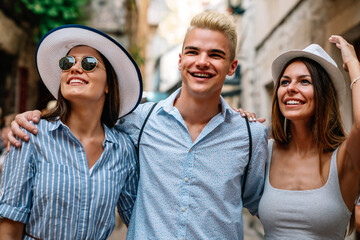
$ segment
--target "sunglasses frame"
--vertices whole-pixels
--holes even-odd
[[[93,56],[83,56],[80,61],[80,65],[83,70],[83,71],[87,72],[91,72],[95,70],[98,65],[98,63],[102,64],[99,59]],[[58,62],[59,62],[59,68],[63,71],[70,71],[71,68],[78,62],[74,56],[65,56],[61,58],[60,58]],[[96,59],[96,65],[91,70],[87,70],[83,68],[83,66],[82,61],[86,58],[92,58]],[[65,58],[73,58],[75,61],[69,69],[65,70],[60,67],[60,61]]]

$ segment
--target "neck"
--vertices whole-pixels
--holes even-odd
[[[71,112],[68,118],[65,123],[76,137],[80,140],[84,138],[91,137],[99,136],[104,134],[104,130],[101,121],[102,108],[92,107],[84,107],[84,105],[78,106],[75,104],[71,104]]]
[[[210,98],[197,98],[192,96],[185,91],[181,91],[180,96],[175,100],[174,105],[179,111],[183,118],[186,123],[195,124],[205,124],[208,122],[216,115],[221,111],[219,104],[220,104],[220,95]]]
[[[290,137],[289,147],[291,148],[300,155],[304,155],[308,153],[312,153],[315,151],[317,151],[317,147],[314,139],[308,122],[291,122],[290,127],[291,139]]]

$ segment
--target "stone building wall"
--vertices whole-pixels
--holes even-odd
[[[253,111],[259,116],[267,118],[266,125],[270,125],[270,113],[273,90],[273,84],[271,74],[271,63],[282,52],[292,49],[302,49],[312,43],[318,43],[331,55],[340,67],[342,66],[340,51],[334,46],[327,42],[331,34],[341,34],[351,43],[360,39],[360,0],[271,0],[243,0],[242,2],[245,12],[238,26],[239,40],[237,57],[241,66],[242,83],[241,101],[241,107]],[[259,221],[245,212],[244,219],[246,219],[244,230],[248,239],[261,239],[262,227]],[[345,106],[342,110],[343,119],[348,130],[352,120],[351,106]],[[346,73],[344,74],[348,87],[350,83]],[[347,87],[347,97],[350,97],[350,91]],[[353,235],[346,239],[354,239]]]
[[[279,0],[275,1],[278,6],[273,9],[279,9],[279,11],[267,11],[267,8],[259,8],[256,4],[265,4],[263,0],[250,1],[243,1],[248,4],[248,10],[243,17],[243,27],[248,28],[244,32],[242,41],[243,45],[239,49],[239,56],[242,67],[243,86],[242,105],[245,109],[250,109],[256,112],[258,116],[264,116],[270,119],[270,112],[272,93],[271,63],[278,55],[286,50],[297,48],[302,49],[312,43],[317,43],[323,47],[335,60],[342,67],[340,52],[335,47],[328,43],[328,39],[331,34],[340,34],[345,36],[350,42],[354,41],[360,37],[360,15],[357,10],[360,9],[360,1],[356,0],[315,0],[317,1],[305,0],[295,1],[285,14],[281,9],[282,4],[288,0]],[[264,20],[274,18],[280,14],[282,18],[268,30],[269,24],[256,20],[258,15]],[[351,124],[351,105],[343,109],[344,122],[347,127]],[[349,90],[347,89],[348,96],[350,96]],[[268,33],[262,35],[258,33]]]

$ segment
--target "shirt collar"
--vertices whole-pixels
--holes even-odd
[[[161,111],[159,110],[162,109],[166,112],[169,113],[174,107],[174,105],[175,99],[179,97],[181,90],[181,88],[179,88],[168,97],[164,100],[158,103],[160,107],[159,108],[157,111]]]
[[[113,143],[118,144],[118,143],[117,137],[111,129],[104,124],[103,125],[105,133],[105,137],[104,142],[109,142]],[[65,129],[66,129],[69,131],[70,131],[69,127],[63,123],[62,122],[59,118],[55,121],[50,121],[48,122],[52,125],[49,128],[49,132],[51,132],[55,131],[60,128]]]

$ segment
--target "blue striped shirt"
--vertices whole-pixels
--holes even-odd
[[[242,202],[242,176],[249,157],[249,139],[245,119],[236,112],[221,98],[221,107],[222,111],[211,119],[193,143],[181,114],[173,104],[179,90],[166,99],[157,104],[144,129],[140,144],[140,177],[138,194],[129,227],[127,239],[149,239],[163,240],[174,239],[243,239],[242,206],[248,208],[252,214],[257,214],[257,208],[263,188],[265,171],[265,164],[268,153],[265,127],[259,123],[250,123],[253,138],[252,156]],[[119,127],[128,133],[136,144],[139,132],[152,103],[141,105],[131,114],[120,120]]]
[[[136,167],[136,155],[133,144],[127,135],[114,129],[110,129],[105,126],[105,139],[103,143],[104,152],[89,172],[85,150],[80,142],[71,132],[69,128],[60,121],[52,122],[41,120],[37,126],[39,130],[38,135],[30,135],[30,142],[23,142],[20,149],[12,148],[4,164],[1,188],[3,194],[0,200],[0,216],[6,218],[26,224],[26,233],[41,239],[105,239],[109,237],[115,225],[115,211],[116,205],[123,221],[128,224],[136,196],[138,178]]]

